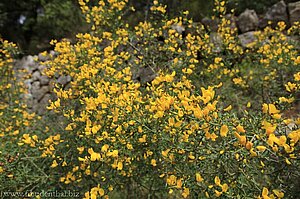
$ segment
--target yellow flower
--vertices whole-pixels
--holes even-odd
[[[266,147],[264,146],[256,146],[256,147],[259,151],[264,152],[266,149]]]
[[[221,184],[222,190],[222,192],[227,192],[228,188],[228,186],[225,182],[222,186]]]
[[[148,137],[144,134],[140,139],[139,137],[139,142],[141,143],[145,143],[146,141],[146,137]]]
[[[223,193],[217,190],[215,190],[215,193],[216,197],[220,197],[222,194]]]
[[[215,184],[218,186],[222,185],[221,184],[220,182],[221,182],[219,177],[217,175],[214,179]]]
[[[236,128],[237,132],[241,133],[245,133],[245,129],[243,128],[244,127],[239,124]]]
[[[82,154],[84,150],[84,147],[77,147],[77,149],[79,152],[79,154]]]
[[[284,193],[280,191],[275,189],[276,190],[272,190],[273,193],[279,198],[283,198],[284,197]]]
[[[222,137],[226,137],[228,132],[228,127],[226,125],[222,125],[220,131],[221,138]]]
[[[268,195],[269,192],[267,188],[264,187],[262,191],[262,195],[263,199],[271,199]]]
[[[201,175],[200,173],[196,173],[196,181],[198,182],[202,182],[204,180]]]
[[[151,159],[151,165],[155,167],[156,165],[157,167],[156,160],[155,159]]]
[[[117,170],[122,170],[123,168],[123,164],[120,160],[117,165]]]
[[[267,134],[268,135],[273,134],[276,129],[277,125],[273,125],[265,120],[262,122],[262,129],[266,129],[265,130]]]
[[[90,148],[89,147],[88,152],[91,156],[91,161],[94,161],[102,159],[101,158],[101,157],[100,153],[98,153],[94,152],[92,148]]]
[[[177,177],[175,175],[171,175],[167,178],[166,182],[167,180],[167,184],[172,186],[176,185]]]
[[[202,96],[201,98],[204,103],[205,104],[206,104],[214,98],[215,92],[213,89],[213,87],[209,86],[208,89],[206,89],[202,87],[201,86]]]
[[[232,106],[230,105],[223,110],[225,111],[230,111],[232,108]]]
[[[171,149],[167,149],[164,151],[162,151],[162,155],[165,157],[167,157],[170,150]]]
[[[58,164],[56,160],[53,160],[53,162],[51,166],[51,168],[54,168],[58,166]]]
[[[103,152],[107,152],[109,147],[109,145],[105,144],[101,147],[101,151]]]
[[[292,92],[296,90],[297,88],[297,84],[289,82],[286,84],[285,83],[285,87],[288,92]]]
[[[189,196],[190,192],[189,193],[189,188],[184,188],[182,194],[183,198],[187,198]]]
[[[107,152],[107,154],[106,155],[110,157],[110,156],[114,157],[118,157],[118,150],[115,150]]]

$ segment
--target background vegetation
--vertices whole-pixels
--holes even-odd
[[[34,54],[50,48],[49,43],[51,39],[58,39],[65,38],[74,39],[75,33],[86,31],[88,27],[84,20],[77,1],[75,0],[67,0],[63,1],[55,0],[30,0],[26,1],[12,0],[4,0],[0,2],[0,33],[2,37],[18,44],[25,54]],[[164,0],[161,2],[167,5],[167,11],[170,16],[174,16],[183,10],[189,10],[190,16],[195,21],[200,21],[203,17],[212,15],[213,1],[197,0],[190,0],[186,1],[178,0]],[[241,0],[228,0],[228,9],[234,8],[238,14],[247,8],[256,10],[260,14],[264,13],[270,5],[271,6],[279,0],[261,1],[257,0],[253,1]],[[147,18],[151,4],[150,0],[141,1],[137,0],[130,0],[129,4],[135,7],[136,11],[132,12],[128,11],[126,17],[130,24],[135,24]],[[286,0],[286,2],[294,2],[297,0]]]

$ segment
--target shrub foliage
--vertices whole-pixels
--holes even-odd
[[[110,197],[117,198],[122,196],[147,198],[203,198],[207,197],[236,198],[296,198],[299,193],[299,158],[300,118],[290,116],[288,110],[297,104],[299,89],[300,74],[299,70],[300,58],[299,53],[287,35],[283,34],[285,26],[281,21],[276,29],[267,28],[256,33],[257,39],[246,48],[241,45],[236,31],[225,17],[225,2],[215,1],[215,11],[220,19],[218,32],[219,44],[212,43],[211,34],[188,18],[188,12],[183,12],[182,16],[170,19],[165,15],[166,7],[155,0],[153,0],[149,19],[132,28],[123,20],[124,12],[135,9],[127,6],[127,0],[110,0],[92,4],[88,1],[78,0],[87,22],[91,24],[91,32],[77,35],[77,43],[71,43],[66,40],[51,42],[58,54],[45,63],[48,67],[46,74],[51,77],[60,74],[69,74],[73,80],[67,87],[57,84],[53,87],[57,98],[48,107],[51,114],[44,116],[44,120],[56,117],[58,121],[44,132],[21,127],[20,124],[34,124],[35,121],[28,121],[28,115],[14,116],[20,123],[4,123],[3,127],[11,129],[4,131],[4,143],[11,146],[17,142],[15,150],[24,155],[29,152],[28,156],[41,158],[41,162],[33,162],[47,177],[47,183],[41,185],[40,181],[31,184],[37,186],[14,185],[12,189],[34,190],[38,189],[61,190],[80,190],[84,198]],[[4,111],[18,104],[1,105],[1,118],[9,118],[9,113]],[[142,81],[141,76],[134,78],[144,70],[151,71],[148,75],[154,78],[148,81]],[[9,167],[0,166],[1,179],[9,179]],[[188,33],[182,34],[173,27],[185,26]],[[1,70],[11,64],[2,58]],[[292,36],[297,29],[296,25],[287,31]],[[1,92],[8,86],[1,78]],[[19,136],[12,136],[13,131],[20,131]],[[1,151],[8,151],[2,146]],[[18,173],[15,180],[20,178]]]

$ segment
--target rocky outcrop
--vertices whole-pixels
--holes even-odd
[[[259,21],[259,27],[262,28],[266,27],[267,26],[270,21],[272,26],[272,27],[276,27],[278,22],[283,21],[287,24],[289,24],[287,9],[287,6],[283,0],[270,7],[264,17]]]
[[[255,11],[256,10],[252,10],[246,9],[243,13],[242,12],[238,18],[238,22],[237,22],[239,30],[243,33],[250,31],[256,30],[258,28],[259,20],[259,19]]]

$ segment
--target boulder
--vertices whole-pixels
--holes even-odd
[[[206,17],[202,19],[201,22],[207,30],[212,32],[216,32],[218,31],[218,27],[219,21],[218,19],[211,19],[207,17]]]
[[[46,54],[46,55],[43,53],[39,53],[38,56],[38,60],[42,62],[44,62],[48,60],[49,60],[50,56],[49,58],[49,55]]]
[[[212,52],[216,53],[220,53],[221,52],[223,48],[222,45],[223,47],[223,42],[221,37],[218,33],[212,32],[210,35],[210,42],[213,47],[212,50]]]
[[[33,109],[37,114],[41,115],[45,114],[45,113],[47,109],[46,107],[49,105],[49,100],[51,100],[51,94],[48,93],[43,96],[43,97],[36,105]]]
[[[178,33],[178,34],[182,35],[185,31],[185,30],[184,26],[178,24],[174,24],[170,27]]]
[[[275,4],[270,8],[268,10],[264,17],[259,21],[259,27],[262,28],[266,27],[268,24],[270,21],[273,28],[276,27],[278,22],[283,21],[287,24],[289,23],[288,18],[287,10],[287,6],[283,0],[281,0],[281,1]]]
[[[71,77],[68,75],[62,75],[58,77],[57,82],[62,85],[66,85],[67,84],[71,81]]]
[[[44,65],[40,65],[39,64],[38,69],[41,73],[45,70],[43,69],[46,69],[46,66]]]
[[[48,85],[50,80],[47,76],[41,75],[39,78],[40,84],[43,85]]]
[[[149,67],[141,67],[143,68],[139,68],[139,69],[135,75],[134,75],[133,79],[138,81],[142,84],[150,83],[153,79],[154,80],[157,75],[155,71],[153,71],[155,70]]]
[[[38,100],[39,102],[44,96],[44,95],[50,91],[48,86],[43,86],[39,88],[40,89],[34,90],[32,92],[32,94],[33,98]]]
[[[288,10],[289,14],[290,24],[293,25],[293,23],[298,22],[296,21],[300,22],[300,1],[292,3],[290,3],[288,5]]]
[[[34,72],[33,72],[31,76],[32,81],[36,81],[40,79],[41,74],[38,70]]]
[[[256,31],[249,31],[251,32],[247,32],[240,35],[238,37],[240,41],[242,46],[246,48],[246,47],[250,47],[248,45],[252,43],[257,41],[257,37],[255,35]]]
[[[259,20],[257,15],[255,11],[256,10],[252,10],[246,9],[245,11],[238,16],[238,22],[237,22],[239,30],[243,33],[250,31],[256,30],[258,28]]]

